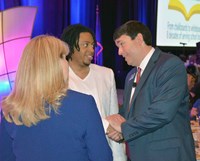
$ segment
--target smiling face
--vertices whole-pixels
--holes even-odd
[[[115,40],[115,43],[118,48],[118,54],[123,56],[128,65],[135,66],[139,66],[141,62],[144,57],[143,53],[141,52],[142,50],[142,44],[144,43],[141,34],[139,34],[134,38],[136,39],[131,39],[131,37],[127,35],[123,35],[119,37],[119,38]]]
[[[77,65],[80,66],[84,67],[85,66],[89,66],[91,63],[93,59],[94,53],[94,48],[95,46],[93,38],[91,34],[87,32],[82,32],[81,34],[80,32],[79,42],[78,42],[80,49],[80,51],[79,51],[76,49],[74,49],[74,52],[72,56],[72,60],[71,61]]]

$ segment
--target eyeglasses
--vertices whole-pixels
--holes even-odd
[[[80,46],[84,48],[88,48],[90,45],[93,49],[97,46],[96,45],[95,43],[84,42],[80,42],[79,45]]]

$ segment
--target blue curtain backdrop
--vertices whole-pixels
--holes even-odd
[[[59,37],[62,32],[63,28],[70,24],[79,23],[80,23],[89,27],[93,29],[95,29],[95,13],[96,1],[94,0],[1,0],[0,3],[0,9],[3,10],[19,6],[36,6],[38,9],[33,32],[33,37],[42,34],[48,33]]]
[[[131,67],[127,65],[127,64],[121,56],[118,56],[116,48],[112,38],[114,30],[119,26],[129,20],[136,20],[140,21],[145,24],[149,27],[152,33],[153,39],[153,45],[155,45],[155,41],[156,21],[156,16],[157,0],[102,0],[100,9],[101,9],[101,23],[102,41],[104,49],[103,52],[103,58],[104,62],[103,62],[105,66],[108,66],[114,69],[117,86],[119,88],[124,88],[124,84],[125,78],[128,72],[131,68]]]
[[[155,43],[155,36],[156,14],[156,0],[0,0],[0,11],[7,9],[19,6],[36,6],[38,9],[34,26],[33,30],[32,37],[42,34],[50,34],[55,36],[59,38],[63,30],[67,25],[76,23],[80,23],[87,26],[93,30],[96,34],[98,39],[103,47],[103,51],[98,58],[101,58],[101,60],[95,63],[106,66],[112,68],[115,74],[118,88],[123,88],[124,80],[126,75],[130,68],[127,66],[125,61],[118,54],[114,43],[112,39],[112,35],[116,27],[127,21],[131,19],[138,20],[146,24],[151,30],[153,34],[153,43]],[[96,15],[96,7],[98,4],[99,10],[98,17],[98,21]],[[97,21],[99,26],[96,28],[96,23]]]

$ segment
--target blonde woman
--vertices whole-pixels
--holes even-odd
[[[112,161],[112,153],[106,140],[101,119],[99,114],[93,97],[88,95],[82,94],[68,89],[68,63],[65,59],[69,52],[68,46],[58,39],[52,36],[42,35],[32,39],[25,48],[18,67],[14,88],[10,95],[3,100],[2,105],[2,120],[0,126],[0,161],[10,160],[11,161],[95,161]]]

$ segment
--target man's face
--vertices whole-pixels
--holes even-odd
[[[128,65],[137,66],[139,66],[143,58],[143,56],[140,52],[141,46],[141,33],[140,35],[138,34],[135,39],[130,39],[132,38],[126,35],[123,35],[119,37],[119,38],[115,40],[115,43],[118,48],[118,54],[123,56]]]
[[[187,74],[187,77],[188,87],[190,91],[194,86],[196,81],[195,77],[190,74]]]
[[[79,44],[80,51],[79,51],[76,49],[74,49],[74,54],[72,54],[72,62],[78,64],[80,66],[89,66],[91,63],[93,59],[94,54],[94,50],[95,46],[94,47],[94,42],[93,38],[91,34],[87,32],[82,32],[84,33],[80,33],[79,41],[78,45]]]

